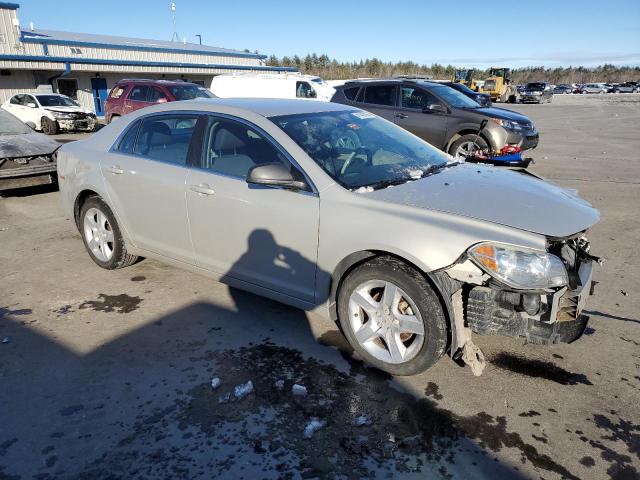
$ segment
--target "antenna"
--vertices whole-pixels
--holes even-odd
[[[171,12],[173,25],[173,32],[172,36],[171,41],[175,41],[179,42],[180,40],[176,27],[176,2],[171,2],[170,5]]]

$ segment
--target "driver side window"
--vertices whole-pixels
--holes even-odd
[[[401,106],[404,108],[408,108],[421,110],[432,104],[437,104],[439,103],[435,96],[426,91],[412,87],[402,87],[401,92]]]
[[[255,130],[242,123],[227,119],[214,117],[210,117],[204,135],[204,144],[202,154],[201,167],[212,172],[237,178],[246,179],[251,168],[257,165],[279,163],[293,171],[291,164],[269,140]]]

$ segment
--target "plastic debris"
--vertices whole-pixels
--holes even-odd
[[[230,393],[226,393],[226,394],[219,397],[218,402],[220,404],[229,403],[231,400],[231,395]]]
[[[355,423],[356,426],[363,426],[368,424],[368,420],[366,416],[365,415],[361,415],[356,418]]]
[[[3,338],[2,341],[3,344],[9,344],[11,341],[11,337],[9,336],[7,336]]]
[[[626,291],[622,290],[620,290],[620,293],[624,296],[628,296],[628,293]]]
[[[306,426],[304,430],[304,437],[308,439],[311,438],[316,431],[325,426],[326,422],[320,420],[316,417],[312,417],[309,422]]]
[[[306,387],[303,386],[298,384],[294,384],[292,387],[291,391],[293,395],[300,396],[305,396],[307,395],[307,391]]]
[[[221,381],[219,377],[213,377],[211,381],[211,385],[212,389],[216,389],[221,385]]]
[[[284,388],[284,380],[280,379],[281,380],[277,380],[274,384],[275,388],[279,390],[283,390]]]
[[[250,379],[247,383],[243,384],[237,385],[234,390],[234,394],[237,399],[241,399],[248,395],[252,392],[254,388],[251,380]]]

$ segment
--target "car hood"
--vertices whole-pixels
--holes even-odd
[[[485,108],[476,109],[475,111],[489,117],[501,119],[506,120],[515,121],[527,124],[532,124],[532,122],[527,116],[520,114],[516,112],[505,109],[493,107],[483,107]]]
[[[44,135],[36,132],[22,134],[0,135],[0,159],[24,157],[43,155],[48,155],[54,152],[59,148],[61,144],[55,141],[50,139]]]
[[[482,220],[552,237],[565,237],[589,228],[599,220],[600,215],[598,211],[572,191],[566,190],[535,177],[501,168],[467,164],[462,164],[447,168],[438,173],[419,180],[365,194],[368,198],[396,204],[438,211]]]

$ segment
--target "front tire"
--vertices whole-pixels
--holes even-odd
[[[457,159],[461,158],[465,158],[472,155],[475,152],[479,150],[484,150],[488,148],[487,142],[481,137],[475,134],[467,134],[462,136],[453,143],[449,149],[450,154]]]
[[[422,274],[396,258],[388,256],[379,256],[355,268],[342,283],[338,297],[338,312],[341,328],[353,348],[367,363],[394,375],[414,375],[432,367],[445,352],[447,341],[447,326],[443,309],[437,295]]]
[[[56,135],[59,131],[59,127],[57,121],[49,119],[50,118],[44,117],[41,120],[41,126],[43,133],[47,134],[48,135]]]
[[[113,213],[106,203],[100,197],[94,196],[85,201],[80,210],[79,227],[86,249],[94,262],[101,267],[109,270],[121,268],[131,265],[137,261],[137,256],[128,254],[120,229]]]

